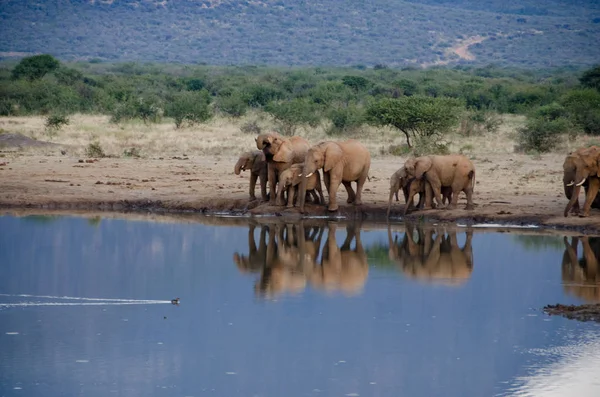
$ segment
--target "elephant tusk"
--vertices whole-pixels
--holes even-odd
[[[298,174],[299,177],[303,176],[301,175],[303,174]]]
[[[581,182],[577,184],[576,185],[576,186],[580,186],[585,182],[586,178],[583,178]]]
[[[569,182],[571,183],[566,184],[566,186],[573,186],[574,185],[574,181]]]
[[[306,178],[307,178],[313,175],[313,172],[312,172],[308,174],[307,173]]]

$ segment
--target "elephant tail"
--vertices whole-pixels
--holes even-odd
[[[471,170],[468,174],[468,176],[471,181],[471,188],[474,189],[475,185],[475,170]]]

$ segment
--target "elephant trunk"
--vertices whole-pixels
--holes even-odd
[[[392,200],[394,195],[394,189],[392,188],[390,188],[388,204],[387,213],[386,217],[389,219],[391,207]]]
[[[246,161],[244,158],[240,158],[236,164],[234,170],[235,174],[238,175],[239,175],[241,171],[243,166],[244,166]]]
[[[580,193],[581,187],[581,185],[576,185],[573,190],[571,196],[571,197],[564,211],[564,217],[567,217],[569,212],[577,201]]]

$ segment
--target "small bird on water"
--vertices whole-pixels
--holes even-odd
[[[179,304],[180,300],[180,298],[174,298],[176,299],[172,299],[171,302],[172,304],[177,305]]]

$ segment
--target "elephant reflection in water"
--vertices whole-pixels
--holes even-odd
[[[368,267],[367,256],[363,248],[360,236],[360,228],[354,225],[347,225],[346,230],[346,237],[341,247],[338,247],[335,237],[336,229],[336,225],[332,222],[329,226],[327,240],[323,250],[322,260],[320,265],[315,265],[310,275],[310,282],[315,288],[322,289],[326,291],[340,290],[347,295],[355,295],[362,291],[368,275]],[[355,248],[351,249],[352,240],[355,240]]]
[[[319,227],[313,227],[305,228],[302,222],[298,225],[274,224],[261,226],[260,239],[257,246],[255,239],[255,225],[250,225],[248,235],[249,255],[234,254],[234,261],[241,272],[260,273],[260,277],[255,286],[255,292],[260,296],[271,297],[286,292],[296,293],[305,289],[307,282],[307,269],[311,269],[318,256],[323,230]]]
[[[297,293],[303,291],[309,283],[317,288],[328,290],[339,289],[345,292],[359,292],[365,283],[368,272],[367,258],[360,241],[360,231],[355,227],[348,227],[346,239],[340,248],[335,241],[336,225],[329,226],[327,241],[324,247],[320,264],[317,263],[324,231],[324,226],[305,226],[302,222],[296,225],[286,224],[262,225],[259,244],[257,245],[254,236],[255,226],[250,226],[248,238],[249,246],[249,255],[234,254],[234,260],[240,272],[254,272],[262,274],[254,288],[258,296],[271,297],[284,293]],[[355,249],[351,251],[350,246],[353,239],[357,239]]]
[[[600,258],[600,237],[572,237],[570,245],[567,237],[563,238],[565,249],[563,256],[562,265],[562,277],[564,290],[568,293],[578,297],[589,303],[600,302],[600,276],[598,272],[598,258]],[[580,240],[583,251],[583,256],[580,260],[578,257],[578,248]]]
[[[388,226],[389,254],[390,259],[396,262],[404,274],[415,279],[452,285],[462,284],[470,278],[473,268],[472,238],[473,234],[471,229],[466,230],[466,240],[462,249],[458,243],[456,230],[451,230],[446,234],[443,228],[437,226],[424,228],[417,227],[417,239],[415,239],[415,227],[411,224],[406,224],[406,229],[403,239],[399,242],[399,236],[392,237],[392,230]]]

